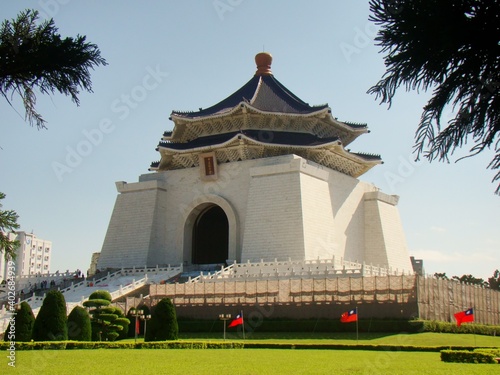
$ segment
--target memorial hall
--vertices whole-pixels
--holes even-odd
[[[256,72],[241,88],[213,106],[195,111],[172,111],[170,118],[174,125],[172,130],[164,132],[156,148],[160,159],[152,163],[148,173],[140,175],[137,182],[115,182],[118,194],[97,265],[99,269],[140,267],[173,264],[193,265],[242,263],[281,259],[293,261],[326,260],[348,261],[391,269],[398,273],[413,273],[398,210],[398,196],[386,194],[372,184],[362,181],[363,173],[382,163],[381,156],[351,151],[358,137],[369,132],[366,124],[339,120],[328,105],[310,105],[302,100],[275,77],[271,69],[272,55],[263,51],[255,56]]]

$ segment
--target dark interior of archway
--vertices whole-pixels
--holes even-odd
[[[228,237],[229,227],[227,217],[223,209],[218,206],[213,206],[208,208],[200,214],[196,221],[193,231],[193,243],[192,264],[208,264],[225,263],[228,257]]]

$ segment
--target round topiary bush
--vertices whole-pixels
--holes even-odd
[[[33,328],[33,340],[38,341],[63,341],[68,339],[66,308],[66,303],[63,294],[57,290],[52,290],[47,293],[35,321]]]
[[[68,317],[68,339],[78,341],[91,341],[92,330],[89,313],[83,308],[79,306],[75,306],[71,312]]]
[[[97,290],[90,295],[88,299],[91,300],[100,300],[98,299],[110,301],[111,303],[112,299],[111,294],[106,290]]]

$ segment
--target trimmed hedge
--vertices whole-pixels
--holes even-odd
[[[438,321],[419,321],[423,323],[423,332],[448,333],[463,333],[485,335],[491,336],[495,336],[500,334],[500,326],[493,325],[471,324],[463,324],[459,327],[454,323]]]
[[[480,352],[493,354],[496,357],[500,357],[500,348],[492,349],[481,348],[473,350],[476,352]]]
[[[76,341],[32,342],[22,342],[16,343],[16,350],[52,350],[56,349],[60,350],[83,349],[214,349],[275,349],[332,350],[356,350],[379,351],[391,351],[396,352],[400,351],[429,352],[452,351],[460,351],[472,353],[475,348],[471,347],[450,347],[446,346],[435,347],[363,344],[359,345],[353,344],[319,344],[315,343],[307,344],[256,342],[234,342],[230,341],[222,342],[198,341],[184,341],[131,342],[82,342]],[[477,349],[474,353],[487,355],[495,358],[495,351],[500,349]],[[9,342],[0,342],[0,350],[7,350],[9,347]]]
[[[147,342],[140,342],[136,343],[132,342],[92,342],[70,341],[55,342],[22,342],[16,343],[16,350],[61,350],[84,349],[229,349],[244,348],[246,344],[238,342],[219,342],[191,341],[169,341]],[[0,342],[0,350],[8,350],[10,343],[7,342]]]
[[[341,332],[355,332],[356,328],[354,323],[350,324],[341,323],[338,319],[312,319],[300,320],[278,319],[268,319],[255,322],[248,318],[245,322],[245,326],[255,332],[330,332],[334,333]],[[414,320],[410,321],[406,320],[386,319],[361,319],[358,323],[359,332],[381,332],[386,333],[399,332],[415,333],[424,332],[424,321]],[[223,327],[223,322],[219,320],[208,320],[178,319],[179,331],[184,333],[215,332],[222,331]]]
[[[463,324],[460,328],[454,323],[435,321],[413,320],[381,319],[360,319],[358,322],[359,332],[402,333],[400,332],[413,333],[431,332],[442,333],[469,333],[493,336],[500,335],[500,326],[485,325],[477,324]],[[342,323],[337,319],[310,319],[304,320],[270,319],[254,322],[248,318],[245,322],[245,327],[255,332],[336,332],[355,332],[355,323],[349,324]],[[178,319],[179,331],[184,333],[217,332],[223,330],[223,322],[219,320],[210,320]]]
[[[491,353],[479,351],[455,350],[441,350],[441,361],[445,362],[466,363],[481,363],[494,364],[498,362],[495,359],[495,354]]]

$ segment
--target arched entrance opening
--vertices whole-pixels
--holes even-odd
[[[226,214],[222,208],[216,205],[210,205],[199,214],[193,226],[192,259],[192,264],[209,264],[224,263],[228,258],[229,224]]]

